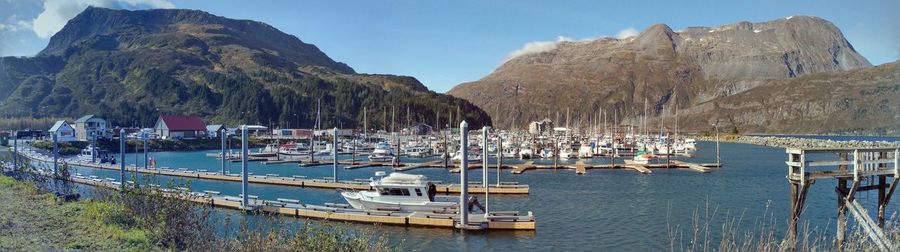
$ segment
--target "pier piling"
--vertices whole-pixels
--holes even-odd
[[[333,133],[333,144],[332,148],[333,160],[333,177],[332,175],[333,181],[331,182],[338,182],[337,173],[338,158],[337,156],[338,150],[337,152],[338,144],[338,128],[334,126]]]
[[[58,151],[59,153],[57,138],[57,133],[59,132],[53,132],[52,138],[53,144],[53,171],[54,175],[58,175]]]
[[[221,137],[220,135],[221,141],[221,169],[222,175],[227,175],[226,166],[227,159],[226,148],[226,143],[227,129],[226,129],[223,124],[223,128],[220,131]]]
[[[17,145],[18,139],[17,140],[18,135],[18,131],[14,131],[12,139],[13,139],[13,168],[16,169],[18,168],[18,149]]]

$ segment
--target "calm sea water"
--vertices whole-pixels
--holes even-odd
[[[533,211],[537,220],[537,230],[533,232],[493,231],[486,233],[412,227],[376,226],[365,224],[346,224],[353,228],[372,230],[394,241],[402,241],[404,249],[436,251],[455,251],[460,250],[483,251],[565,250],[576,251],[654,251],[668,249],[669,227],[685,232],[684,240],[689,240],[692,217],[698,210],[703,216],[707,207],[716,214],[712,219],[714,227],[731,218],[742,218],[741,229],[748,230],[756,221],[775,216],[779,238],[786,227],[789,205],[789,184],[785,178],[787,171],[785,149],[742,144],[722,143],[721,151],[724,167],[707,174],[686,170],[670,170],[654,169],[652,174],[643,175],[631,170],[588,170],[587,175],[577,175],[571,170],[531,170],[521,174],[511,174],[505,169],[501,175],[501,181],[514,181],[532,186],[528,196],[491,196],[490,205],[491,210],[510,210]],[[802,220],[827,235],[833,234],[836,212],[835,181],[822,179],[811,187]],[[333,190],[250,184],[250,194],[266,199],[295,198],[307,203],[344,202],[337,191]],[[161,167],[220,170],[220,162],[200,152],[151,153]],[[248,167],[253,174],[305,175],[312,178],[332,175],[332,166],[299,167],[295,164],[264,165],[254,162]],[[240,194],[240,183],[193,179],[190,183],[193,190],[216,190],[228,195]],[[427,176],[431,180],[459,183],[459,176],[443,169],[432,168],[409,171]],[[696,163],[715,162],[715,143],[701,142],[696,157],[683,159]],[[389,171],[388,167],[347,170],[340,168],[339,179],[369,178],[377,171]],[[77,168],[78,173],[116,178],[119,174],[114,171]],[[858,199],[872,210],[878,195],[873,192],[859,195]],[[481,170],[472,170],[471,181],[481,181]],[[230,172],[238,173],[240,163],[228,163]],[[160,185],[180,178],[156,177]],[[888,217],[898,210],[895,203],[890,205],[887,212]],[[490,180],[496,181],[496,170],[490,170]],[[135,162],[135,154],[127,157],[129,163]],[[608,163],[609,159],[595,159],[594,162]]]

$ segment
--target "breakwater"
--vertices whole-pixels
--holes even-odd
[[[838,141],[830,139],[803,138],[799,137],[776,136],[720,136],[719,141],[724,142],[728,142],[749,144],[785,148],[858,148],[881,147],[900,147],[900,141],[866,141],[858,140]],[[716,142],[716,136],[698,136],[696,139],[700,141],[705,141]]]

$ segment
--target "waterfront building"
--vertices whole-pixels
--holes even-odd
[[[111,136],[109,131],[107,129],[107,122],[103,119],[94,115],[87,115],[80,118],[75,121],[75,133],[77,140],[82,141],[90,141],[92,135],[97,137],[98,139],[107,138]]]
[[[68,142],[77,140],[75,136],[75,130],[69,123],[64,120],[56,121],[53,126],[48,130],[52,134],[56,134],[57,138],[57,141],[62,142]]]
[[[175,115],[161,115],[159,118],[153,130],[161,139],[193,139],[205,137],[207,129],[206,125],[200,118],[195,116]]]
[[[212,125],[207,125],[206,128],[206,136],[210,138],[216,138],[220,137],[220,133],[224,128],[227,132],[227,130],[224,124],[216,124]]]

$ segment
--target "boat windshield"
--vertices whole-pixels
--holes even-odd
[[[409,189],[405,188],[383,188],[378,190],[381,195],[405,196],[410,196],[410,194]]]

